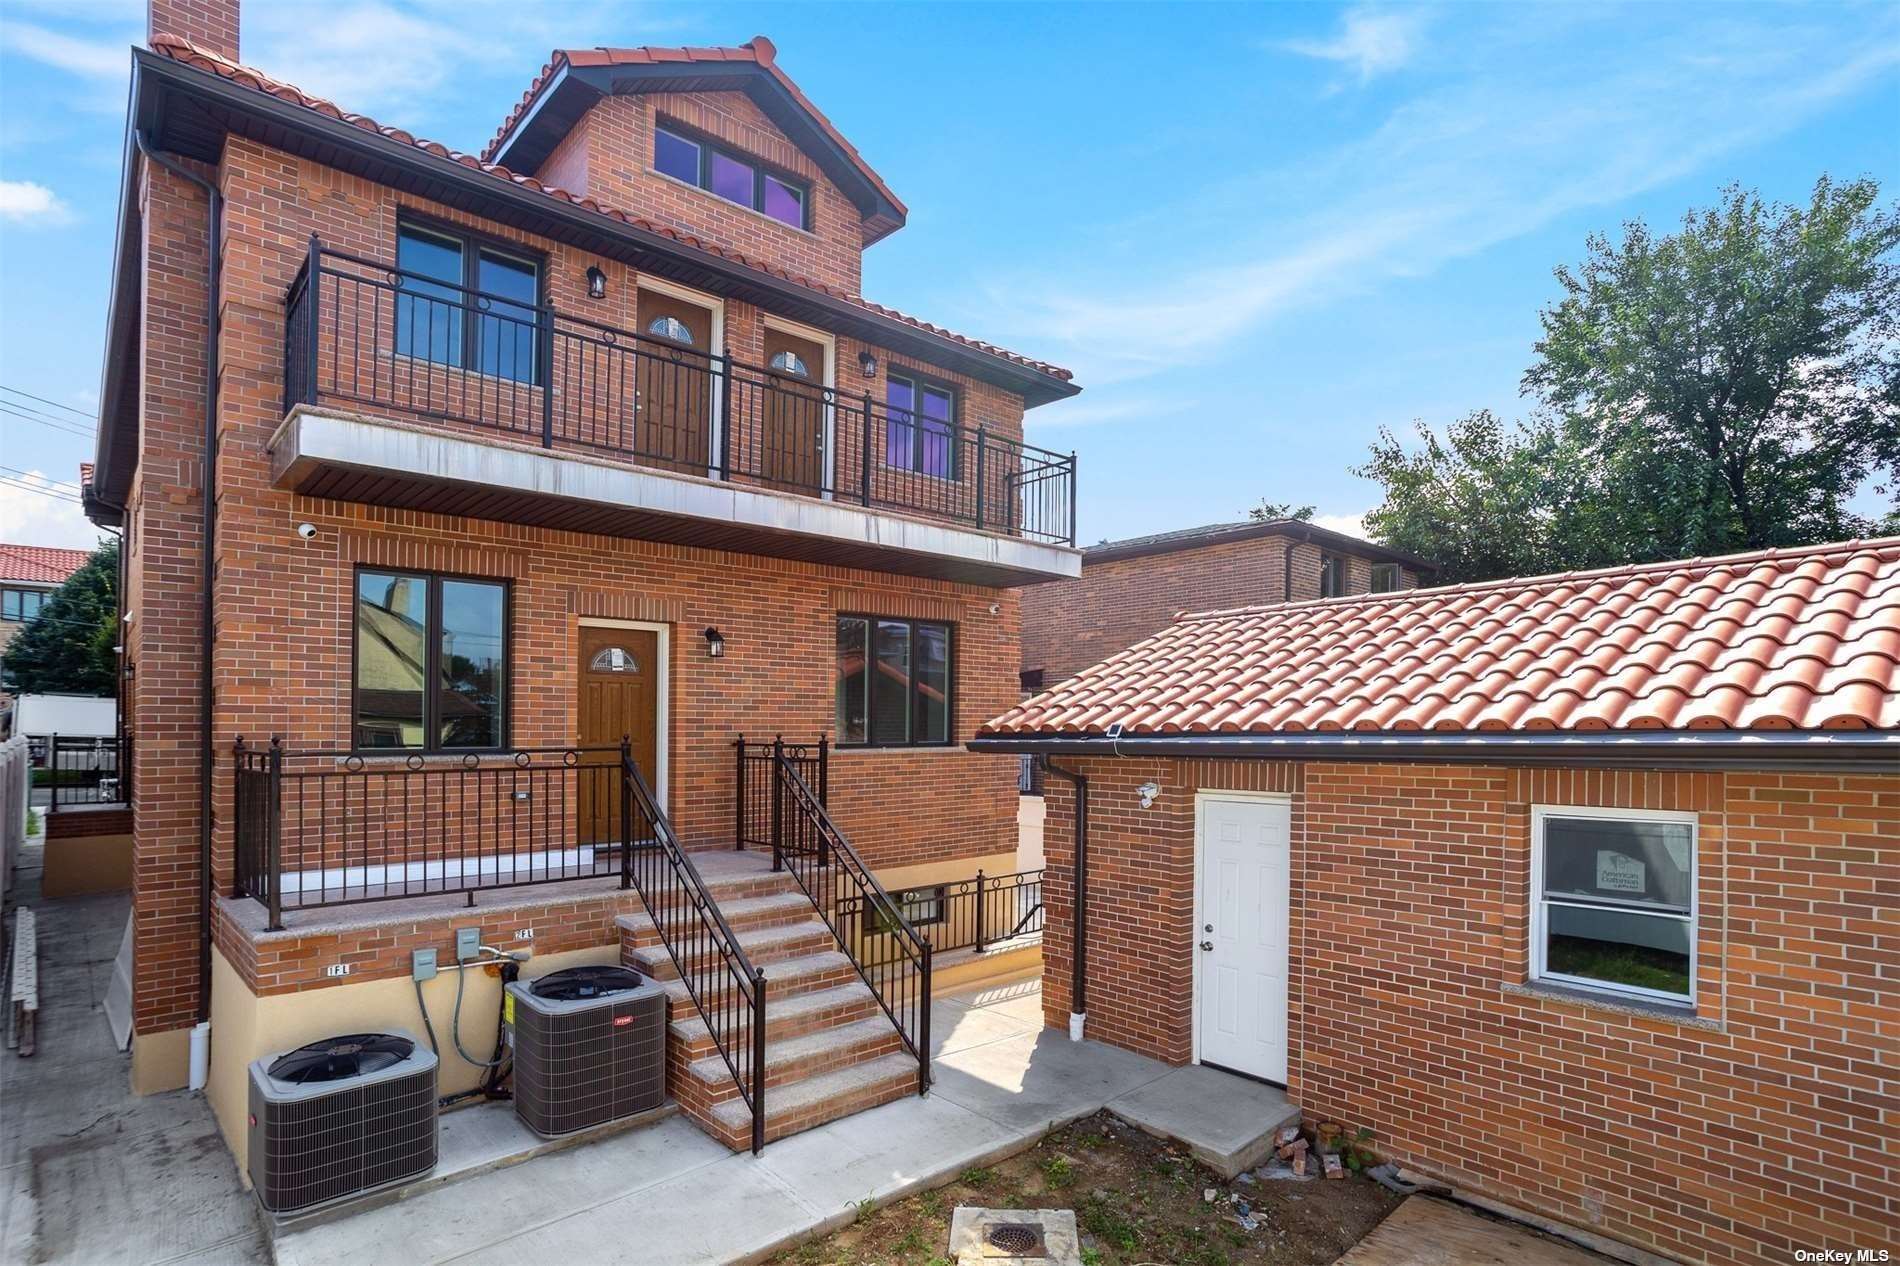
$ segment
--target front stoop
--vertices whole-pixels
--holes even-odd
[[[795,881],[785,872],[772,873],[765,855],[738,852],[694,855],[705,883],[748,958],[766,975],[766,1138],[768,1142],[917,1092],[917,1061],[903,1050],[898,1033]],[[651,920],[643,913],[619,917],[622,963],[659,982],[669,998],[668,1091],[684,1115],[726,1146],[743,1151],[751,1146],[751,1115]]]

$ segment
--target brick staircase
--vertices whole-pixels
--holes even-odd
[[[748,958],[766,975],[766,1138],[767,1142],[917,1092],[918,1062],[904,1050],[898,1033],[791,875],[769,870],[769,856],[755,852],[719,851],[692,855],[708,889]],[[619,918],[622,963],[660,982],[669,994],[668,1090],[684,1112],[717,1139],[738,1151],[751,1146],[751,1116],[652,921],[642,912]]]

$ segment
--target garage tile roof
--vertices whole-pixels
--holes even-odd
[[[157,53],[229,81],[397,141],[521,187],[535,191],[729,261],[804,287],[931,335],[1065,381],[1073,380],[1071,371],[944,328],[893,309],[647,219],[494,164],[343,109],[334,102],[310,94],[254,68],[241,65],[173,34],[154,34],[149,45]]]
[[[85,562],[89,555],[88,550],[0,543],[0,579],[45,584],[61,584]]]
[[[1900,537],[1439,588],[1184,615],[1163,631],[984,725],[984,735],[1097,735],[1120,723],[1127,735],[1216,734],[1900,729]]]

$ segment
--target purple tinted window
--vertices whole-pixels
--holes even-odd
[[[754,204],[754,168],[713,150],[709,156],[709,187],[716,195],[750,206]]]
[[[655,168],[661,173],[695,185],[699,183],[700,146],[696,143],[660,129],[656,132],[655,149]]]
[[[763,178],[764,202],[762,209],[766,215],[799,229],[804,227],[802,191],[767,173]]]
[[[913,411],[915,403],[915,394],[912,384],[903,379],[891,378],[887,380],[887,402],[889,409],[886,426],[885,465],[902,469],[915,468]]]
[[[922,448],[920,468],[924,473],[941,478],[950,478],[953,469],[952,454],[951,402],[947,393],[926,388],[921,392],[923,421],[920,439]]]

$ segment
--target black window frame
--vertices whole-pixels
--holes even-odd
[[[877,623],[895,623],[909,626],[912,651],[906,740],[901,742],[880,742],[875,739],[871,698],[867,692],[865,720],[866,738],[863,742],[847,742],[840,726],[834,747],[845,750],[928,748],[957,747],[956,706],[958,692],[958,626],[952,621],[885,615],[850,611],[836,613],[833,620],[833,716],[836,721],[839,680],[836,652],[838,625],[845,620],[866,621],[865,664],[868,691],[872,675],[871,661],[875,658],[874,632]],[[915,739],[919,713],[915,648],[917,626],[941,628],[945,631],[948,651],[946,659],[947,683],[945,703],[946,724],[944,739]]]
[[[811,183],[755,156],[713,138],[698,130],[662,117],[655,121],[651,168],[657,174],[671,180],[680,179],[658,169],[658,135],[663,132],[697,147],[699,152],[698,172],[694,187],[725,202],[744,207],[775,224],[807,233],[811,232],[812,198]],[[714,191],[711,184],[711,154],[716,152],[731,161],[749,167],[753,174],[751,203],[738,202]],[[800,219],[796,225],[790,224],[764,210],[764,180],[767,175],[796,190],[800,198]]]
[[[28,588],[7,587],[0,590],[0,621],[11,623],[29,623],[38,618],[48,600],[54,596],[52,591]],[[29,615],[26,610],[28,598],[35,599],[33,612]],[[13,614],[6,614],[6,608],[10,602],[13,608]]]
[[[889,383],[904,382],[911,386],[914,404],[911,410],[912,451],[910,464],[900,465],[893,463],[888,448],[888,428],[883,462],[886,468],[949,483],[962,483],[964,475],[961,412],[962,394],[954,384],[905,368],[887,369],[884,409],[887,422],[899,411],[889,403]],[[924,389],[936,390],[949,398],[949,418],[950,472],[946,475],[935,475],[924,469],[925,416],[920,405]]]
[[[516,682],[513,661],[513,580],[506,578],[359,563],[352,569],[349,596],[349,620],[351,632],[349,751],[361,756],[450,756],[495,754],[512,751],[513,691]],[[366,573],[426,579],[427,595],[425,603],[423,717],[424,744],[420,747],[364,746],[359,742],[360,640],[357,616],[361,577]],[[502,645],[503,687],[498,697],[501,709],[499,745],[490,747],[444,747],[439,739],[439,708],[441,620],[440,591],[443,581],[498,585],[502,590]]]
[[[1400,564],[1387,562],[1371,563],[1369,583],[1369,592],[1376,594],[1399,592],[1403,587],[1403,572]],[[1384,587],[1379,584],[1382,573],[1390,577],[1390,584]]]
[[[922,885],[896,890],[890,893],[892,903],[913,929],[942,924],[948,922],[948,883]],[[867,901],[862,908],[861,936],[888,935],[895,932],[896,924],[888,922],[879,905]],[[925,902],[931,903],[931,914],[927,917],[914,916],[905,907]]]
[[[405,279],[410,275],[401,270],[401,241],[405,230],[458,242],[462,257],[461,299],[464,313],[461,335],[461,363],[451,364],[412,349],[402,354],[413,360],[532,388],[542,388],[541,312],[548,304],[549,273],[546,253],[484,232],[426,216],[404,212],[397,217],[394,258],[399,276]],[[535,299],[530,308],[537,323],[530,344],[530,372],[527,378],[512,378],[479,366],[483,311],[474,306],[484,296],[520,307],[519,301],[482,291],[479,284],[481,254],[485,251],[533,267],[535,275]],[[444,284],[431,277],[424,279],[435,284]]]

